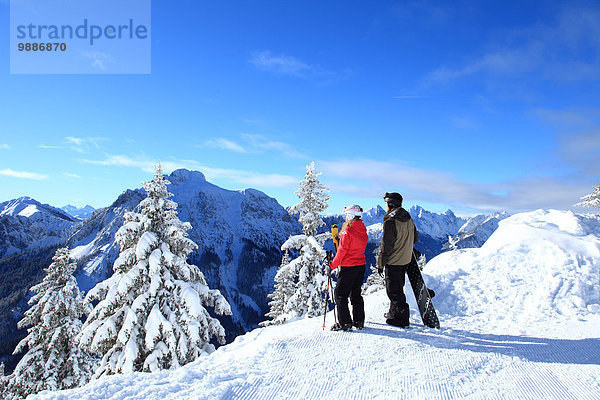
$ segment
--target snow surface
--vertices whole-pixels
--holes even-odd
[[[441,330],[425,328],[417,315],[411,289],[405,288],[411,309],[411,328],[407,330],[386,325],[382,316],[389,304],[384,289],[365,296],[366,326],[363,331],[333,332],[321,328],[323,316],[298,320],[281,325],[255,329],[209,355],[176,370],[151,374],[137,373],[105,377],[75,390],[39,394],[38,399],[304,399],[455,399],[600,399],[600,309],[599,305],[600,217],[553,210],[539,210],[506,218],[481,249],[458,250],[435,257],[424,269],[425,280],[437,292],[434,303],[440,313]],[[334,323],[331,311],[327,316],[327,325]]]

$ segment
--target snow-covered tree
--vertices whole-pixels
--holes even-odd
[[[304,179],[300,182],[299,189],[295,194],[302,200],[299,203],[291,207],[289,211],[291,215],[299,214],[299,221],[302,225],[303,233],[308,237],[317,235],[317,229],[324,224],[319,214],[326,210],[328,206],[327,202],[330,198],[328,189],[319,181],[318,177],[322,173],[315,171],[315,163],[313,162],[306,166],[306,173]]]
[[[272,319],[265,321],[259,324],[265,326],[279,324],[287,319],[284,314],[287,301],[291,298],[295,291],[296,283],[295,285],[296,272],[294,266],[290,264],[289,250],[286,249],[283,255],[281,264],[275,277],[275,290],[267,296],[272,299],[269,303],[270,310],[265,316]]]
[[[425,254],[421,254],[417,261],[417,265],[418,265],[420,270],[422,271],[427,263],[427,260]]]
[[[76,387],[85,384],[92,375],[93,359],[78,347],[76,339],[81,330],[82,324],[80,319],[84,313],[89,312],[85,305],[73,274],[77,265],[69,260],[69,248],[61,248],[57,250],[42,282],[29,289],[35,294],[29,301],[31,308],[25,312],[23,319],[18,324],[18,328],[29,327],[27,336],[16,346],[15,355],[27,347],[28,351],[17,365],[13,373],[6,379],[7,398],[19,399],[44,390],[54,391]]]
[[[370,269],[370,273],[367,278],[366,282],[362,286],[362,294],[369,294],[385,288],[385,282],[383,277],[379,275],[377,267],[371,264]]]
[[[6,376],[4,375],[5,373],[5,367],[3,362],[1,363],[0,364],[0,393],[7,393],[6,385],[7,385],[8,380]]]
[[[225,343],[225,332],[220,322],[209,314],[204,305],[212,306],[218,315],[231,315],[230,305],[218,290],[211,290],[198,267],[187,262],[187,256],[198,246],[186,236],[191,225],[178,219],[176,210],[177,204],[171,200],[166,185],[170,183],[164,178],[160,164],[153,180],[142,184],[148,195],[139,205],[140,212],[130,212],[125,215],[125,222],[115,235],[122,251],[113,266],[114,273],[112,277],[96,285],[87,295],[86,301],[99,300],[84,325],[80,340],[81,345],[102,357],[96,376],[135,371],[154,371],[179,367],[215,350],[214,346],[210,343],[213,338],[221,343]]]
[[[593,193],[587,195],[580,198],[583,201],[576,204],[574,205],[576,206],[591,207],[600,208],[600,186],[595,186],[595,189]]]
[[[291,318],[304,316],[309,317],[321,315],[323,310],[322,305],[322,296],[326,283],[327,279],[323,272],[323,261],[326,257],[326,253],[323,248],[324,238],[319,240],[312,236],[298,235],[292,237],[282,245],[282,250],[289,250],[295,248],[300,250],[300,256],[290,262],[289,266],[290,270],[294,271],[297,278],[294,294],[287,300],[283,312],[286,320]]]
[[[265,325],[282,323],[292,318],[305,316],[310,317],[320,315],[322,311],[322,295],[326,282],[326,278],[323,273],[323,264],[326,254],[323,248],[324,241],[332,236],[325,234],[317,235],[317,228],[325,224],[319,215],[328,208],[329,191],[318,179],[320,172],[315,171],[315,166],[313,162],[306,167],[306,174],[299,186],[299,190],[295,193],[302,200],[288,210],[291,215],[299,214],[299,221],[303,227],[303,234],[290,237],[282,246],[282,250],[286,253],[293,249],[301,251],[299,257],[291,261],[282,262],[275,279],[276,283],[274,293],[270,296],[274,300],[270,303],[271,309],[267,315],[273,319],[264,323]]]

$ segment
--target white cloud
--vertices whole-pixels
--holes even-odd
[[[29,172],[23,171],[17,171],[10,169],[2,169],[4,170],[0,170],[0,175],[23,179],[40,180],[44,180],[48,178],[48,176],[43,174]]]
[[[84,57],[90,60],[90,64],[93,68],[98,70],[105,71],[108,65],[115,63],[115,58],[109,54],[103,52],[95,51],[80,51],[80,54]]]
[[[63,139],[63,145],[51,145],[41,144],[36,147],[43,149],[68,149],[74,151],[78,153],[85,153],[91,149],[98,149],[102,148],[101,143],[109,140],[108,138],[102,137],[90,137],[84,138],[68,136]]]
[[[238,144],[230,140],[223,138],[217,138],[209,140],[203,142],[205,146],[218,148],[222,149],[229,150],[240,153],[246,153],[248,152],[245,148]]]
[[[295,149],[292,145],[278,140],[274,140],[263,135],[243,133],[240,136],[244,144],[240,144],[231,140],[223,138],[216,138],[205,141],[202,146],[218,148],[235,152],[249,154],[273,153],[280,154],[289,158],[306,159],[309,157]]]
[[[557,13],[555,23],[544,25],[534,25],[523,29],[507,31],[496,36],[502,37],[504,41],[488,45],[489,51],[461,66],[442,66],[427,75],[425,81],[426,85],[447,83],[465,77],[471,77],[478,74],[491,76],[498,78],[521,77],[525,74],[532,74],[536,77],[559,82],[574,82],[600,79],[600,11],[597,7],[589,8],[579,8],[568,4]]]
[[[549,125],[556,131],[557,143],[556,154],[558,158],[583,178],[597,177],[600,170],[600,109],[573,109],[563,110],[539,109],[533,113],[543,122]]]
[[[266,151],[276,151],[282,154],[287,157],[294,158],[304,159],[308,158],[306,155],[296,150],[294,147],[287,143],[275,140],[269,139],[263,135],[242,133],[242,138],[251,145],[254,149]]]
[[[487,211],[496,210],[505,210],[513,212],[544,208],[558,208],[569,209],[577,201],[580,192],[584,195],[589,186],[589,182],[569,181],[564,179],[544,177],[522,178],[496,183],[467,182],[458,178],[451,173],[410,167],[399,163],[370,160],[342,160],[320,161],[319,165],[332,190],[333,196],[337,192],[367,198],[379,198],[387,191],[398,191],[414,202],[422,201],[426,202],[444,204],[456,209],[467,209]]]
[[[177,169],[183,168],[202,172],[206,177],[210,181],[218,179],[226,179],[243,185],[267,187],[279,187],[292,188],[297,186],[298,182],[298,178],[279,174],[267,174],[244,170],[216,168],[205,166],[194,160],[172,160],[168,161],[161,161],[164,173],[169,173]],[[95,165],[136,168],[150,174],[154,173],[157,161],[140,158],[136,159],[122,155],[114,155],[102,160],[81,160],[84,162]]]
[[[8,150],[11,149],[11,148],[12,147],[7,144],[0,144],[0,149]]]
[[[69,136],[70,137],[65,137],[65,139],[66,141],[74,144],[80,146],[83,144],[84,140],[85,139],[75,137],[71,137]]]
[[[250,63],[260,70],[276,74],[316,80],[326,83],[332,83],[345,78],[351,75],[352,71],[348,69],[338,72],[305,62],[296,57],[283,54],[276,55],[267,50],[251,52]]]
[[[263,51],[255,52],[251,54],[250,63],[260,69],[278,74],[300,77],[305,77],[314,71],[316,68],[292,56],[282,55],[274,55],[271,51],[265,50]]]
[[[66,172],[62,174],[62,175],[68,178],[76,179],[80,179],[82,178],[81,176],[77,174],[69,173]]]

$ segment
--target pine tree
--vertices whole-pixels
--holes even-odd
[[[425,254],[421,254],[418,260],[417,259],[417,264],[420,270],[422,271],[427,263],[427,260]]]
[[[5,366],[3,362],[1,363],[0,364],[0,393],[7,393],[6,384],[7,386],[7,378],[5,375]]]
[[[265,316],[272,319],[261,322],[260,325],[265,326],[279,324],[287,319],[284,313],[286,303],[291,298],[295,291],[295,277],[296,273],[294,265],[290,265],[289,251],[286,249],[283,254],[282,261],[274,280],[276,281],[274,292],[267,296],[273,300],[269,301],[270,310]]]
[[[320,213],[324,212],[328,206],[327,202],[330,198],[328,194],[329,190],[319,181],[318,177],[322,173],[315,171],[315,163],[313,162],[306,166],[306,171],[305,178],[300,182],[299,189],[295,194],[301,199],[301,202],[291,207],[289,211],[291,215],[299,214],[299,221],[302,225],[303,233],[308,237],[315,236],[319,227],[325,224],[320,217]]]
[[[204,305],[212,306],[218,315],[231,315],[230,305],[218,290],[210,290],[204,276],[197,266],[188,264],[187,257],[198,246],[186,236],[191,225],[178,220],[176,209],[177,204],[169,199],[172,195],[165,186],[170,183],[164,177],[159,163],[153,180],[142,184],[148,195],[139,205],[141,212],[127,212],[124,224],[117,232],[116,239],[121,248],[121,252],[113,267],[114,273],[112,277],[96,285],[88,294],[86,301],[99,300],[84,325],[80,341],[83,346],[102,357],[96,376],[135,371],[154,371],[179,367],[216,350],[210,342],[214,337],[220,343],[225,343],[225,331],[218,320],[210,316]]]
[[[574,205],[576,206],[591,207],[600,208],[600,186],[595,186],[595,189],[593,193],[587,195],[580,198],[583,201],[576,204]]]
[[[322,311],[322,295],[326,282],[326,278],[323,273],[323,261],[326,254],[323,248],[324,240],[331,238],[329,234],[316,235],[318,227],[325,224],[319,215],[328,208],[329,191],[318,179],[320,172],[315,171],[315,166],[313,162],[306,167],[306,174],[299,186],[299,190],[295,193],[302,201],[290,208],[289,213],[293,215],[298,214],[304,234],[290,237],[282,246],[281,250],[287,253],[292,249],[300,250],[300,256],[290,262],[282,263],[276,277],[275,291],[272,295],[273,300],[270,304],[271,308],[267,316],[271,317],[272,321],[267,321],[262,325],[279,324],[296,317],[310,317],[320,315]]]
[[[77,346],[76,336],[80,333],[82,324],[80,318],[84,313],[90,311],[86,307],[73,274],[77,265],[69,260],[69,249],[60,247],[55,253],[52,264],[46,269],[46,275],[42,282],[29,289],[35,294],[29,301],[31,308],[25,312],[23,319],[18,324],[19,329],[30,325],[27,336],[17,345],[14,354],[21,352],[27,346],[28,351],[17,365],[12,375],[6,378],[8,398],[24,398],[31,394],[46,390],[54,391],[76,387],[85,384],[92,375],[93,363],[92,358]]]
[[[372,265],[370,267],[370,274],[367,278],[366,282],[362,285],[362,294],[369,294],[385,288],[385,282],[383,277],[379,274],[376,266]]]

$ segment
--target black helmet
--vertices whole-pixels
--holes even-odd
[[[402,206],[403,198],[398,192],[387,193],[387,191],[383,198],[390,208],[400,207]]]

